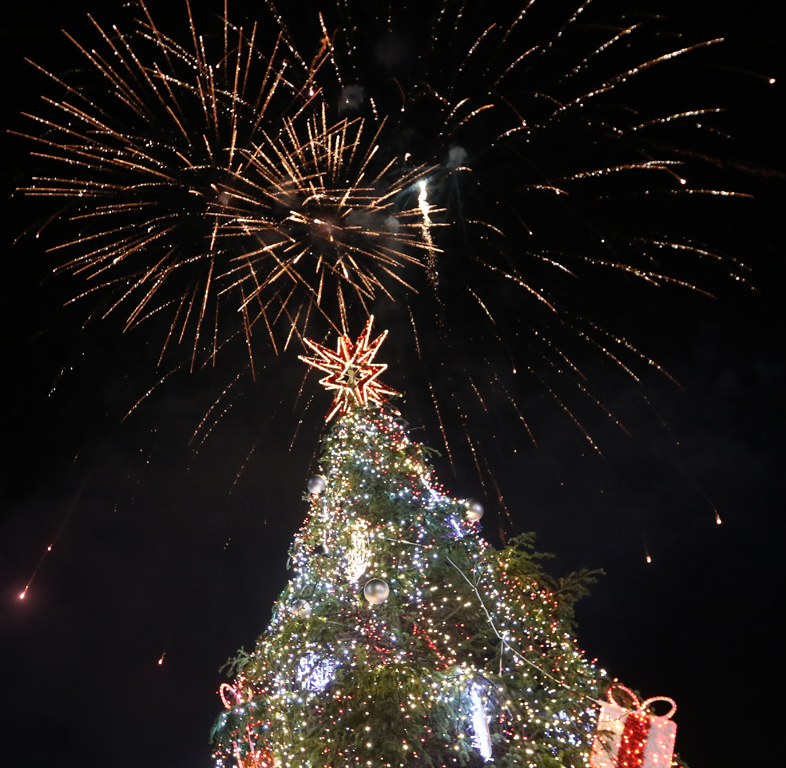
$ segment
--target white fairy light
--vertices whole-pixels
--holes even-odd
[[[357,520],[354,524],[351,534],[351,546],[346,555],[345,569],[348,580],[352,583],[356,583],[367,569],[370,555],[370,549],[368,545],[368,527],[364,520]]]
[[[296,674],[297,679],[302,687],[317,692],[324,690],[334,678],[338,663],[334,658],[315,653],[307,653],[298,664]]]
[[[469,695],[471,704],[471,719],[473,732],[474,736],[472,742],[474,747],[478,750],[485,761],[489,761],[492,757],[492,753],[488,721],[483,701],[480,687],[474,683],[470,687]]]

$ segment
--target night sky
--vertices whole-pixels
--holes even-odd
[[[3,765],[97,768],[205,768],[210,764],[209,727],[220,709],[218,667],[242,645],[249,650],[268,623],[271,605],[286,582],[286,551],[308,508],[301,499],[330,400],[313,386],[297,403],[293,395],[304,375],[295,349],[267,361],[255,384],[246,378],[228,411],[196,453],[188,442],[223,380],[215,371],[173,377],[126,420],[121,418],[153,383],[156,345],[138,334],[123,337],[112,323],[83,326],[85,306],[63,308],[73,286],[51,277],[33,237],[14,238],[47,216],[47,206],[23,201],[14,192],[30,172],[25,141],[3,133],[2,208],[2,464],[0,471],[0,727]],[[728,768],[777,764],[782,650],[776,623],[783,612],[785,357],[782,291],[786,274],[782,244],[786,11],[759,0],[726,8],[701,0],[683,10],[674,3],[653,3],[696,39],[725,35],[729,40],[710,57],[727,88],[728,124],[739,162],[758,171],[734,176],[755,198],[732,206],[734,213],[710,223],[728,234],[729,251],[752,267],[755,293],[720,280],[711,284],[717,298],[665,291],[649,304],[623,300],[605,309],[681,386],[656,376],[646,381],[647,408],[641,405],[642,388],[600,368],[592,387],[630,429],[632,437],[602,435],[603,457],[593,454],[558,414],[542,414],[538,444],[498,458],[494,470],[505,492],[510,519],[488,497],[484,531],[497,544],[500,532],[537,531],[539,549],[557,555],[547,568],[557,574],[585,566],[606,571],[579,609],[578,643],[630,688],[677,699],[677,749],[692,768]],[[20,129],[19,111],[34,110],[45,81],[23,59],[28,56],[55,72],[72,60],[60,28],[86,37],[88,0],[55,6],[34,1],[6,11],[1,20],[4,124]],[[453,496],[484,496],[471,465],[458,462],[454,470],[444,457],[436,461],[438,477]],[[402,403],[414,439],[439,447],[440,435],[425,424],[418,405]],[[405,391],[410,383],[391,337],[387,383]],[[739,69],[779,78],[774,86]],[[17,597],[38,567],[26,600]]]

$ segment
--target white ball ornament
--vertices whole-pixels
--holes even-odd
[[[304,619],[308,619],[311,615],[312,610],[309,602],[302,599],[298,599],[293,602],[292,607],[292,612],[300,618]]]
[[[465,514],[466,521],[474,522],[480,520],[484,514],[484,507],[477,499],[470,499],[465,502],[466,507]]]
[[[388,585],[384,580],[375,578],[368,581],[364,587],[364,598],[372,605],[378,605],[384,603],[388,598],[390,593],[390,589]]]
[[[317,495],[323,492],[326,486],[326,479],[320,475],[314,475],[307,481],[307,490],[313,495]]]

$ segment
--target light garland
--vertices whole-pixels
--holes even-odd
[[[464,519],[468,502],[448,497],[433,479],[427,449],[410,441],[395,410],[368,406],[341,415],[326,439],[319,475],[326,479],[321,493],[308,495],[312,511],[292,544],[289,562],[295,573],[276,604],[271,623],[248,659],[240,658],[232,690],[244,692],[215,724],[216,758],[223,767],[258,768],[348,768],[354,766],[409,768],[427,755],[435,766],[479,765],[509,757],[518,765],[536,767],[547,757],[571,756],[572,765],[587,765],[596,716],[587,698],[597,697],[605,674],[584,658],[558,617],[560,605],[539,583],[537,567],[519,550],[494,551],[480,536],[478,523]],[[389,597],[379,605],[367,605],[362,585],[377,578],[389,585]],[[292,609],[307,601],[311,615]]]

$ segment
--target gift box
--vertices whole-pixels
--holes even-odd
[[[623,686],[616,685],[608,690],[609,703],[602,704],[590,758],[590,768],[671,768],[677,724],[670,719],[676,710],[676,703],[668,697],[653,697],[641,703],[633,692]],[[648,707],[656,701],[665,701],[671,706],[670,711],[664,715],[654,715],[647,712]],[[630,697],[633,708],[621,706],[613,697],[620,690]]]

